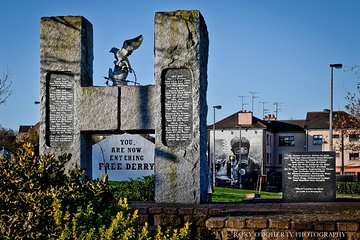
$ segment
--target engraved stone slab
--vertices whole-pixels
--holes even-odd
[[[48,126],[47,137],[48,145],[53,146],[59,144],[64,144],[72,142],[73,138],[74,126],[74,103],[73,76],[69,74],[61,73],[52,73],[49,78],[48,85],[48,102]]]
[[[283,167],[283,200],[287,202],[319,202],[334,201],[336,197],[336,187],[335,164],[335,152],[309,152],[305,153],[289,153],[284,156]]]
[[[164,99],[162,99],[163,115],[163,130],[164,138],[163,136],[164,145],[169,146],[186,146],[190,144],[192,140],[191,138],[192,134],[192,121],[193,123],[192,114],[192,78],[190,70],[185,68],[181,68],[179,69],[169,69],[165,70],[162,89],[164,93],[162,95]]]

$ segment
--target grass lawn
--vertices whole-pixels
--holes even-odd
[[[248,194],[255,194],[256,190],[246,190],[233,188],[219,187],[215,187],[215,190],[212,196],[212,202],[239,202],[246,198],[247,193]],[[265,198],[270,199],[268,198],[280,199],[281,197],[281,193],[274,192],[270,192],[262,191],[261,194],[261,198]],[[340,197],[353,197],[360,198],[360,195],[356,194],[338,194],[335,196]]]
[[[241,201],[246,198],[247,193],[248,194],[255,194],[256,190],[247,190],[232,188],[219,187],[215,187],[214,193],[213,193],[212,197],[212,201],[215,202],[237,202]],[[261,197],[264,198],[281,198],[281,194],[279,193],[261,191]]]
[[[336,197],[349,197],[360,198],[360,194],[336,194]]]

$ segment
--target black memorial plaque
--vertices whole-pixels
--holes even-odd
[[[72,142],[73,138],[74,126],[74,91],[73,76],[68,74],[54,73],[50,75],[48,86],[48,132],[47,141],[50,146],[66,144]]]
[[[167,69],[163,77],[162,86],[162,110],[163,128],[163,143],[167,146],[186,146],[190,144],[192,140],[192,90],[192,76],[190,70],[185,68],[181,68],[179,69]]]
[[[335,163],[335,152],[308,152],[304,153],[289,153],[284,156],[283,165],[283,175],[282,186],[283,200],[286,202],[323,202],[334,201],[336,197],[336,186]]]

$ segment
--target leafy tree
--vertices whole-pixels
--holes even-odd
[[[0,128],[0,148],[2,149],[3,147],[7,150],[13,153],[16,153],[17,150],[20,145],[17,143],[16,142],[16,133],[11,129]]]

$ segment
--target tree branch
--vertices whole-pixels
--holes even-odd
[[[0,77],[0,105],[4,104],[8,98],[9,98],[12,93],[11,84],[12,86],[12,81],[10,81],[10,73],[8,69],[6,72],[2,73],[2,74]]]

